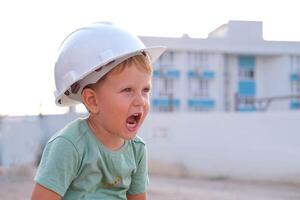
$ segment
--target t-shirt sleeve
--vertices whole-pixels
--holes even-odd
[[[147,155],[147,151],[145,145],[142,145],[139,156],[137,161],[137,168],[135,172],[133,172],[132,177],[131,183],[130,187],[128,191],[129,194],[138,194],[146,192],[149,180],[148,179],[148,170]]]
[[[34,179],[37,183],[57,193],[61,196],[64,196],[70,184],[75,177],[78,171],[79,163],[79,154],[73,143],[67,139],[63,137],[57,137],[46,144],[39,167],[36,175]]]

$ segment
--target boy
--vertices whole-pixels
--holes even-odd
[[[32,195],[32,200],[55,200],[62,199],[69,200],[116,199],[145,200],[148,176],[145,143],[136,134],[149,111],[149,95],[151,87],[151,73],[150,58],[152,62],[164,52],[165,48],[161,47],[145,47],[137,37],[111,24],[105,23],[98,23],[77,30],[70,34],[64,41],[60,49],[58,59],[55,66],[56,100],[57,105],[68,106],[82,102],[90,113],[86,119],[78,119],[68,125],[49,140],[44,150],[40,165],[35,178],[36,183]]]

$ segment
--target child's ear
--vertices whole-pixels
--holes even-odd
[[[81,97],[83,101],[83,102],[89,111],[89,112],[94,114],[98,114],[100,110],[95,91],[93,89],[89,88],[85,88],[82,92]]]

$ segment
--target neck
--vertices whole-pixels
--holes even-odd
[[[124,144],[125,140],[122,138],[118,137],[112,133],[111,133],[103,127],[102,127],[100,122],[95,119],[95,117],[89,116],[87,120],[87,122],[92,132],[101,143],[107,148],[111,150],[117,150],[121,148]]]

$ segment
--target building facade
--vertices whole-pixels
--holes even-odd
[[[229,21],[228,23],[221,26],[209,34],[206,39],[191,38],[186,35],[180,38],[154,37],[141,37],[142,41],[147,45],[163,45],[168,48],[167,52],[154,64],[153,81],[152,108],[153,112],[172,112],[181,111],[185,112],[214,111],[250,111],[273,110],[300,110],[300,42],[264,41],[262,35],[262,22],[246,21]]]

